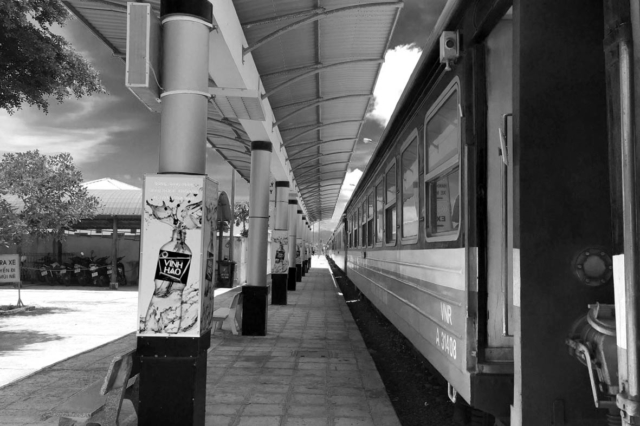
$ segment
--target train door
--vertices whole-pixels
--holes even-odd
[[[509,326],[512,322],[513,278],[514,257],[513,242],[513,158],[510,144],[512,140],[512,95],[513,35],[512,16],[509,11],[486,38],[485,47],[487,110],[487,258],[487,326],[486,347],[483,358],[485,363],[510,368],[513,360],[513,337]],[[517,267],[518,257],[515,253],[515,263]]]

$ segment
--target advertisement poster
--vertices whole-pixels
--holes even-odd
[[[205,251],[210,241],[204,234],[208,227],[204,225],[207,218],[206,206],[211,207],[211,200],[206,200],[204,194],[210,194],[206,187],[217,185],[203,176],[163,175],[149,175],[145,177],[143,203],[144,208],[142,230],[138,312],[139,316],[138,336],[199,337],[201,331],[200,312],[203,307],[201,297],[207,288],[204,284],[206,260]]]
[[[19,254],[10,254],[6,255],[0,255],[0,283],[13,283],[21,281],[20,276],[20,258]]]
[[[218,190],[217,183],[210,181],[206,181],[205,192],[205,220],[203,224],[204,230],[204,247],[207,247],[206,252],[206,262],[204,274],[204,282],[201,309],[200,333],[203,334],[212,329],[213,322],[214,300],[214,291],[215,279],[214,279],[217,242],[216,232],[217,228]]]
[[[289,249],[288,242],[288,230],[274,230],[272,233],[272,245],[271,252],[273,255],[271,271],[272,274],[287,274],[289,267],[288,253]]]
[[[296,245],[296,263],[297,265],[301,265],[302,264],[301,249],[301,241],[299,238],[298,241]]]

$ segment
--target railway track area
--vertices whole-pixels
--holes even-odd
[[[463,414],[464,410],[454,410],[454,404],[447,398],[446,383],[400,332],[384,317],[343,273],[332,260],[328,259],[334,280],[346,301],[368,349],[375,363],[402,426],[456,426],[469,424]]]

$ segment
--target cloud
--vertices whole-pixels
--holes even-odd
[[[356,168],[347,172],[338,198],[332,219],[328,223],[335,223],[336,225],[341,216],[347,201],[349,200],[359,181],[364,171]]]
[[[86,97],[79,100],[69,99],[61,105],[52,104],[48,115],[44,114],[36,108],[26,106],[12,116],[1,110],[0,115],[0,152],[15,152],[39,149],[43,154],[56,154],[62,152],[69,152],[77,163],[92,162],[105,155],[114,153],[117,149],[112,143],[115,133],[134,129],[137,126],[133,120],[123,120],[112,121],[104,119],[104,111],[116,106],[116,99],[105,96]]]
[[[367,117],[377,121],[384,126],[386,126],[422,52],[420,48],[413,44],[401,45],[387,51],[385,55],[385,61],[382,67],[374,92],[374,106],[373,111]]]

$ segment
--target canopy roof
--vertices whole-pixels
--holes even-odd
[[[244,36],[241,42],[243,64],[247,61],[254,63],[259,79],[259,102],[268,103],[263,125],[276,135],[275,147],[284,168],[282,175],[272,172],[277,180],[289,179],[299,194],[301,204],[311,222],[331,218],[370,104],[373,91],[402,3],[382,0],[232,0],[231,17],[225,7],[231,0],[217,0],[214,4],[214,24],[219,21],[219,31],[224,32],[229,22],[238,21]],[[215,88],[226,86],[218,73],[210,69],[212,98],[208,110],[209,123],[207,141],[246,181],[250,179],[250,140],[257,140],[247,126],[247,118],[253,120],[250,104],[237,97],[215,96]],[[126,54],[126,0],[71,0],[62,2],[119,57]],[[149,0],[153,10],[159,14],[160,0]],[[236,46],[229,46],[232,54]],[[219,17],[215,13],[227,13]]]

